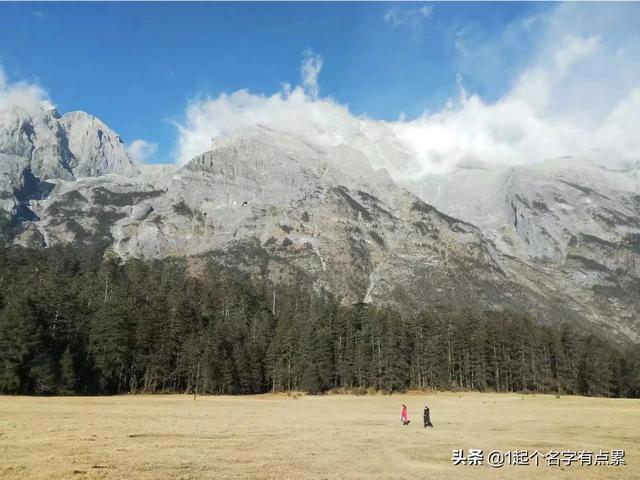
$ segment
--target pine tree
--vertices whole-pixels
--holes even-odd
[[[60,393],[64,395],[73,395],[76,391],[77,380],[74,359],[69,346],[68,346],[61,357],[60,364],[60,371],[61,375],[60,386]]]
[[[45,351],[37,354],[30,363],[30,368],[28,374],[32,391],[37,395],[51,395],[57,393],[58,383],[56,368],[53,360],[49,354]]]
[[[565,325],[541,326],[514,312],[478,312],[455,308],[434,308],[414,315],[363,305],[340,307],[337,300],[310,287],[303,279],[288,288],[231,271],[211,260],[198,278],[191,276],[184,260],[122,262],[98,248],[59,247],[37,250],[8,247],[0,250],[0,392],[33,394],[116,393],[143,391],[246,393],[303,388],[317,393],[332,388],[371,388],[394,391],[410,388],[458,388],[580,393],[589,395],[640,396],[640,350],[637,346],[619,347],[601,336],[584,334]],[[274,316],[273,291],[277,291],[277,312]]]
[[[101,389],[107,393],[118,393],[126,390],[132,351],[132,323],[128,317],[125,305],[112,294],[112,298],[103,303],[96,312],[92,322],[89,340],[89,350],[98,373],[98,381]]]
[[[593,396],[610,396],[611,392],[613,372],[610,363],[610,356],[603,341],[593,335],[588,335],[583,342],[580,354],[580,359],[578,365],[578,386],[580,393]]]
[[[314,364],[309,364],[305,370],[302,378],[301,389],[309,393],[314,395],[322,393],[322,382],[318,371],[318,367]]]
[[[27,298],[17,298],[0,312],[0,393],[31,393],[31,387],[28,374],[30,367],[30,363],[36,355],[41,344],[41,331],[33,302]]]

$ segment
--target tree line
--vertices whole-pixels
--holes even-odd
[[[363,305],[341,306],[339,299],[314,290],[302,280],[292,285],[275,285],[268,280],[258,281],[209,261],[180,259],[147,262],[132,260],[125,262],[96,248],[74,246],[34,250],[10,246],[0,248],[0,394],[108,394],[146,392],[180,392],[218,394],[239,394],[300,390],[317,393],[333,390],[356,391],[400,391],[408,389],[456,389],[539,392],[640,398],[640,345],[620,346],[567,325],[539,325],[520,313],[490,312],[435,308],[410,315],[391,309]]]

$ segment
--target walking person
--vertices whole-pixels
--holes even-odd
[[[410,421],[408,418],[407,406],[403,404],[402,407],[401,417],[401,421],[403,425],[407,425],[411,422]]]
[[[423,413],[424,428],[431,427],[433,428],[433,425],[430,420],[430,412],[429,407],[425,405]]]

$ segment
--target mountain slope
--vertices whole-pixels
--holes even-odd
[[[95,117],[83,112],[72,112],[62,116],[50,106],[43,104],[40,109],[29,111],[16,107],[0,111],[0,210],[20,219],[34,219],[27,205],[29,200],[43,198],[53,186],[47,180],[58,179],[70,181],[80,177],[102,175],[110,173],[136,175],[139,169],[129,158],[121,138]]]
[[[317,289],[331,292],[347,304],[370,302],[410,311],[441,306],[487,309],[523,308],[545,322],[556,319],[558,308],[571,318],[571,312],[561,305],[548,306],[548,301],[514,281],[504,267],[504,260],[475,226],[447,216],[394,184],[385,173],[366,167],[346,173],[344,159],[358,156],[345,148],[321,148],[289,135],[261,127],[246,130],[218,140],[214,149],[193,159],[188,165],[172,173],[145,172],[134,178],[115,176],[86,178],[73,182],[59,181],[47,199],[31,203],[39,219],[17,240],[25,244],[51,245],[58,243],[98,240],[110,242],[115,253],[125,258],[164,258],[170,256],[215,256],[220,262],[284,286],[304,278]]]
[[[573,300],[579,313],[604,324],[614,333],[638,339],[640,308],[638,297],[640,290],[640,170],[637,165],[623,170],[612,170],[579,159],[564,158],[547,161],[533,166],[501,169],[460,169],[447,177],[429,177],[409,186],[420,194],[421,198],[448,213],[476,224],[511,262],[510,269],[532,288],[539,289],[544,296],[550,292],[562,292],[568,301]]]
[[[331,292],[347,304],[369,302],[411,310],[449,306],[496,310],[507,308],[523,311],[543,322],[574,321],[587,328],[603,330],[613,338],[637,341],[640,337],[638,234],[638,169],[618,173],[566,159],[527,168],[496,169],[466,168],[447,176],[427,177],[404,185],[418,196],[396,185],[385,168],[372,169],[371,151],[386,158],[398,149],[393,141],[386,150],[384,134],[369,141],[363,132],[354,132],[355,143],[318,141],[257,125],[216,139],[211,150],[196,157],[184,167],[136,166],[129,160],[120,138],[100,121],[80,111],[62,116],[45,108],[37,115],[5,111],[0,118],[0,201],[20,225],[15,242],[38,247],[74,242],[103,242],[122,258],[159,259],[169,257],[190,257],[197,271],[198,258],[213,256],[225,264],[282,285],[293,284],[303,277],[317,289]]]

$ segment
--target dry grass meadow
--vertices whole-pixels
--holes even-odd
[[[640,400],[601,399],[536,395],[463,393],[436,393],[383,396],[328,395],[323,397],[275,395],[236,397],[198,397],[175,395],[59,398],[0,397],[0,479],[448,479],[640,479]],[[581,467],[513,466],[498,469],[487,466],[452,466],[451,456],[453,448],[494,450],[597,450],[625,449],[626,466]],[[421,409],[426,400],[431,407],[434,429],[422,429]],[[412,424],[404,428],[399,421],[401,404],[407,403]]]

